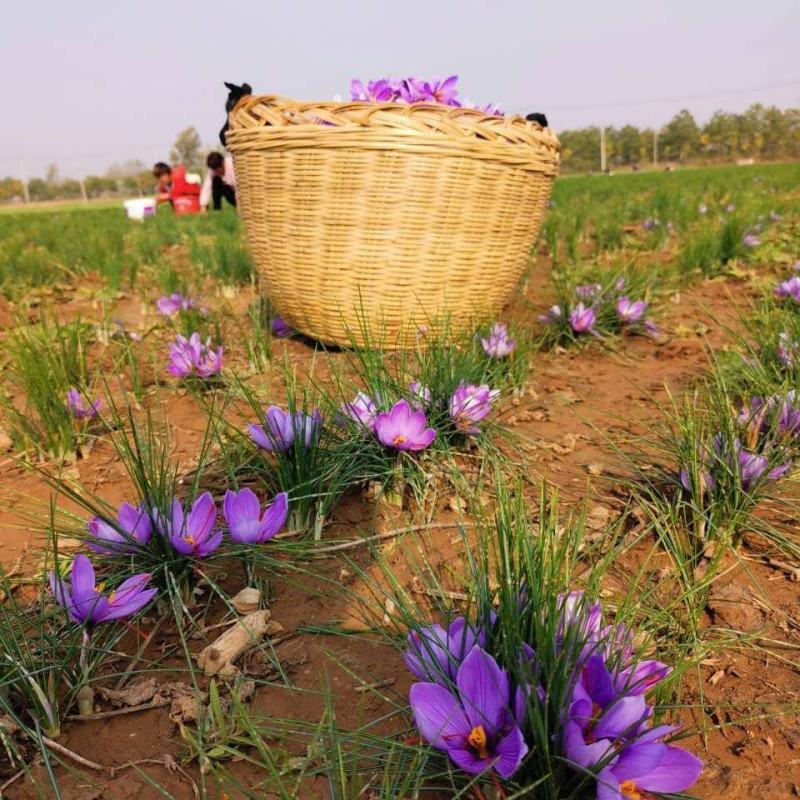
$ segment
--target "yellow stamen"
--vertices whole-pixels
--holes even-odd
[[[619,790],[623,797],[628,798],[631,800],[642,800],[645,796],[637,787],[634,780],[627,780],[619,785]]]
[[[407,437],[401,434],[398,434],[393,440],[393,444],[396,445],[400,445],[405,443],[407,439]]]
[[[484,759],[490,757],[487,748],[487,736],[484,728],[480,724],[472,729],[468,737],[468,743],[477,753],[479,757]]]
[[[108,601],[109,605],[113,604],[114,601],[116,596],[116,592],[112,591],[109,595],[108,597]]]

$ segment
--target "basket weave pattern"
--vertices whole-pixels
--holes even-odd
[[[287,323],[303,333],[330,344],[363,343],[361,325],[388,347],[411,343],[420,325],[428,326],[448,313],[453,328],[498,314],[517,284],[541,223],[559,163],[559,146],[554,134],[520,118],[487,117],[478,111],[423,104],[301,103],[277,97],[247,97],[231,112],[227,143],[235,161],[238,203],[263,289]]]

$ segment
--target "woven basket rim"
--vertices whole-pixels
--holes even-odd
[[[276,95],[244,96],[229,114],[230,131],[235,132],[262,127],[306,127],[317,130],[327,127],[381,128],[414,130],[427,133],[441,133],[473,140],[504,141],[510,144],[533,144],[550,146],[556,152],[560,151],[560,142],[552,130],[516,115],[492,116],[475,109],[428,103],[376,103],[364,101],[302,101]]]
[[[504,117],[491,116],[475,109],[459,108],[427,103],[373,103],[361,101],[338,102],[334,101],[305,102],[279,96],[265,95],[243,97],[230,114],[226,144],[234,154],[254,149],[343,148],[392,150],[476,158],[557,175],[560,164],[560,142],[550,129],[515,115]]]

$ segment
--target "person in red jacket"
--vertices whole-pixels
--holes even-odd
[[[201,188],[199,184],[186,182],[186,168],[184,164],[178,164],[173,168],[163,162],[159,162],[154,165],[153,174],[158,182],[158,190],[156,196],[156,203],[160,204],[169,202],[176,214],[190,214],[199,213],[200,209],[199,198]]]

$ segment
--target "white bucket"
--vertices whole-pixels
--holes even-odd
[[[123,202],[128,218],[136,220],[142,220],[148,217],[154,216],[156,212],[156,202],[155,198],[138,198],[129,200]]]

